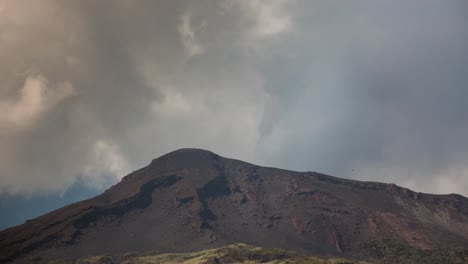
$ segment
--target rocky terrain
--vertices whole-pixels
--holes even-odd
[[[383,261],[402,256],[411,256],[406,260],[435,259],[443,257],[440,263],[455,263],[468,256],[468,199],[460,195],[435,195],[419,193],[391,184],[347,180],[313,172],[298,172],[258,166],[237,160],[225,158],[208,151],[196,149],[181,149],[155,159],[148,166],[126,176],[117,184],[100,195],[88,200],[72,204],[17,226],[0,232],[0,263],[6,262],[29,263],[34,259],[38,262],[103,255],[120,255],[130,252],[191,252],[238,243],[242,243],[269,248],[278,248],[325,257],[335,256],[366,261]]]

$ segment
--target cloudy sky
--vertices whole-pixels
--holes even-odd
[[[463,0],[382,0],[324,1],[298,0],[104,1],[0,0],[0,228],[13,225],[57,207],[98,193],[130,172],[148,164],[151,159],[181,147],[197,147],[211,150],[221,155],[259,164],[297,170],[312,170],[347,178],[395,183],[422,192],[468,194],[468,2]]]

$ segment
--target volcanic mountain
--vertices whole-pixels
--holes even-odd
[[[155,159],[146,167],[131,173],[102,194],[91,199],[75,203],[0,232],[0,262],[27,262],[131,252],[187,252],[217,247],[235,243],[244,243],[257,246],[280,248],[323,256],[342,256],[360,259],[379,259],[392,244],[421,251],[442,250],[446,252],[468,252],[468,199],[460,195],[435,195],[419,193],[391,184],[347,180],[313,172],[298,172],[258,166],[237,160],[225,158],[208,151],[197,149],[181,149]]]

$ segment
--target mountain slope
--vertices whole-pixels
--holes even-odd
[[[188,253],[179,253],[159,254],[155,252],[139,254],[133,253],[129,253],[121,255],[109,255],[85,257],[74,259],[67,259],[49,262],[49,264],[96,264],[100,263],[143,264],[153,263],[162,264],[171,264],[175,263],[186,264],[209,264],[232,263],[243,263],[248,264],[257,263],[296,264],[364,264],[368,262],[357,261],[349,259],[337,258],[330,258],[326,259],[293,252],[280,249],[270,249],[252,246],[240,243],[223,247]]]
[[[331,257],[323,258],[281,249],[256,247],[240,243],[222,247],[187,253],[160,253],[156,251],[143,253],[131,253],[111,255],[90,256],[86,257],[59,259],[43,263],[54,264],[99,264],[103,263],[110,264],[139,264],[172,264],[176,263],[185,264],[213,264],[236,263],[243,263],[247,264],[260,263],[291,264],[370,264],[421,263],[425,264],[440,263],[450,263],[463,264],[468,262],[468,256],[462,252],[457,254],[446,252],[416,249],[411,247],[402,247],[400,245],[385,252],[385,254],[378,259],[373,259],[370,261],[361,261],[349,258],[335,257]],[[41,262],[40,257],[32,258],[30,262]]]
[[[376,243],[392,241],[424,250],[442,249],[448,252],[468,250],[468,199],[459,195],[434,195],[418,193],[392,184],[346,180],[313,172],[298,172],[262,167],[236,160],[224,158],[208,151],[196,149],[181,149],[165,155],[152,161],[150,165],[123,178],[121,182],[97,197],[70,205],[17,226],[0,232],[0,255],[3,261],[35,257],[47,260],[60,258],[157,250],[161,252],[186,252],[210,248],[239,242],[266,247],[283,248],[313,254],[347,256],[362,259],[372,258]]]

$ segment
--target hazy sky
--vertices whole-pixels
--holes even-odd
[[[221,155],[259,164],[297,170],[312,170],[347,178],[391,182],[423,192],[468,194],[468,2],[464,0],[393,0],[313,1],[309,0],[181,1],[106,1],[0,0],[0,198],[0,212],[12,204],[5,200],[63,196],[71,186],[98,192],[132,171],[148,164],[151,159],[180,147],[197,147],[211,150]]]

